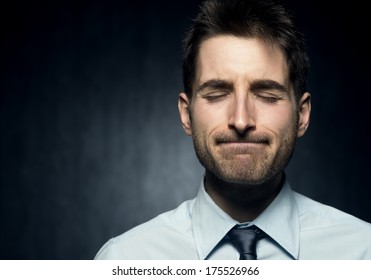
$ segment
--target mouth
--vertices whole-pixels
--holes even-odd
[[[222,141],[224,142],[219,142],[218,145],[222,152],[223,153],[227,155],[247,155],[260,152],[268,143],[265,141]]]
[[[253,144],[267,144],[269,143],[268,140],[260,140],[254,139],[256,140],[251,139],[253,140],[218,140],[215,142],[219,145],[228,144],[244,145]]]
[[[264,136],[251,136],[244,138],[224,137],[217,137],[216,140],[216,144],[219,145],[255,145],[253,144],[260,145],[258,144],[265,145],[269,145],[270,141],[269,137],[262,135]]]
[[[266,148],[270,143],[270,139],[268,135],[262,134],[250,134],[243,137],[238,137],[235,135],[218,135],[215,139],[215,143],[219,150],[221,154],[228,158],[236,156],[236,155],[241,156],[250,156],[254,154],[258,154],[263,153]]]

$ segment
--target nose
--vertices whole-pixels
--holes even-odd
[[[229,120],[228,124],[229,128],[233,129],[241,135],[246,134],[249,130],[254,129],[256,125],[255,120],[255,110],[253,102],[249,96],[245,93],[238,96],[236,95],[231,103]]]

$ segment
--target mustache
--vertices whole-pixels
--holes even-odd
[[[255,143],[270,144],[271,140],[271,136],[270,138],[269,135],[262,133],[248,133],[244,135],[241,135],[229,133],[219,133],[215,134],[214,138],[217,144],[228,143],[232,142],[237,143]]]

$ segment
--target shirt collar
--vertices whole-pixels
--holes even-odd
[[[270,205],[251,223],[256,225],[273,239],[294,258],[297,259],[299,252],[299,220],[297,208],[290,185],[286,179],[280,192]],[[200,259],[205,259],[225,236],[229,230],[235,226],[238,222],[233,219],[220,208],[216,204],[206,192],[202,181],[200,189],[196,199],[192,213],[192,223],[196,246],[198,253]]]
[[[300,226],[298,210],[292,189],[286,179],[280,192],[272,202],[252,223],[256,225],[273,239],[295,259],[298,259],[299,253],[299,234]]]
[[[203,181],[196,199],[192,213],[192,223],[196,246],[198,253],[200,259],[205,259],[215,247],[225,236],[229,230],[235,226],[237,222],[233,219],[220,208],[216,204],[206,192],[204,186]]]

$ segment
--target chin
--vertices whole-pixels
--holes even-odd
[[[256,176],[246,176],[246,174],[243,175],[245,176],[240,176],[228,174],[218,174],[220,175],[216,175],[219,179],[220,180],[225,182],[225,183],[242,187],[250,186],[248,187],[255,186],[259,186],[264,184],[268,182],[272,179],[273,175],[274,174],[265,174],[260,176],[254,175]]]

